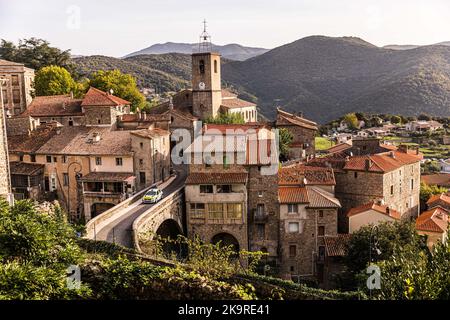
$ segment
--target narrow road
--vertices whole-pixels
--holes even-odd
[[[97,231],[96,239],[118,244],[126,247],[133,248],[132,225],[135,220],[148,209],[156,204],[142,204],[140,200],[139,200],[127,208],[128,212]],[[184,185],[186,178],[186,173],[182,171],[177,173],[177,176],[174,181],[163,189],[163,199],[179,188]]]

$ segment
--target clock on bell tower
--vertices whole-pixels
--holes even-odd
[[[200,37],[200,40],[198,52],[192,54],[192,79],[193,101],[193,114],[200,119],[203,120],[209,117],[215,117],[219,112],[222,100],[221,89],[221,79],[220,58],[220,54],[212,52],[210,38],[209,34],[206,31],[206,21],[205,23],[205,28]]]

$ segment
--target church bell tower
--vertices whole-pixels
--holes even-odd
[[[211,38],[206,29],[206,21],[204,21],[204,29],[202,34],[201,34],[197,52],[192,54],[192,82],[193,104],[193,114],[200,119],[203,120],[209,117],[216,117],[219,113],[222,100],[221,87],[221,73],[220,54],[212,52]]]

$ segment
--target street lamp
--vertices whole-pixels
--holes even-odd
[[[374,231],[375,231],[378,233],[379,230],[378,225],[373,225],[370,232],[369,241],[369,267],[372,263],[372,239]],[[374,248],[378,256],[381,255],[382,252],[381,251],[378,247],[378,240],[376,237],[374,243]],[[369,287],[369,291],[370,299],[372,296],[372,289],[373,288]]]
[[[80,163],[76,162],[73,162],[69,164],[67,170],[67,204],[68,212],[69,216],[71,216],[70,199],[70,169],[72,165],[77,165],[80,167],[74,169],[75,175],[77,177],[79,176],[81,171],[82,171],[82,166]]]

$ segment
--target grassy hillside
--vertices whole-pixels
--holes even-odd
[[[135,76],[140,87],[157,88],[160,92],[177,91],[189,87],[190,73],[190,56],[182,54],[167,54],[165,55],[143,55],[122,59],[103,56],[92,56],[76,58],[72,59],[80,76],[87,76],[99,70],[108,70],[119,69],[121,72],[131,74]]]
[[[347,112],[356,111],[395,113],[411,115],[423,112],[443,116],[450,115],[450,48],[442,46],[433,46],[401,51],[379,48],[357,38],[334,38],[315,36],[302,39],[243,62],[231,62],[224,67],[223,75],[230,83],[242,86],[245,90],[257,96],[264,113],[273,116],[275,99],[281,99],[280,104],[290,111],[302,111],[310,118],[322,122],[335,118]]]
[[[289,111],[296,112],[302,111],[307,117],[322,123],[339,117],[346,113],[357,111],[372,113],[387,113],[409,115],[427,113],[438,116],[450,116],[450,47],[442,46],[428,46],[407,50],[393,50],[377,47],[361,39],[352,37],[334,38],[314,35],[280,47],[245,61],[233,61],[222,59],[222,78],[225,85],[232,86],[241,93],[241,97],[257,102],[265,116],[272,118],[275,113],[275,106],[280,105]],[[84,75],[100,69],[119,69],[123,72],[130,73],[137,77],[139,85],[145,87],[157,87],[162,91],[175,91],[190,86],[190,55],[177,53],[157,55],[141,55],[124,59],[119,59],[100,56],[85,57],[73,59],[79,72]]]

